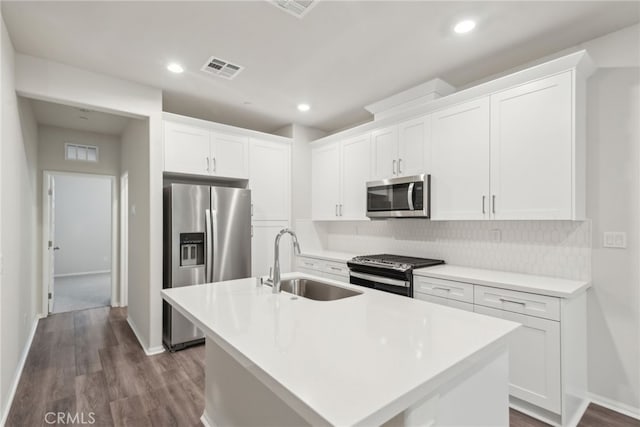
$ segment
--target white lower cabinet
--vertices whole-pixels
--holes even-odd
[[[518,398],[555,413],[560,413],[561,409],[560,343],[560,322],[476,305],[475,312],[520,323],[522,327],[515,331],[510,338],[509,364],[510,368],[510,394]]]
[[[570,425],[581,416],[587,404],[586,393],[586,291],[567,298],[501,288],[499,284],[493,286],[484,280],[480,285],[467,278],[455,280],[414,275],[414,298],[516,322],[523,325],[510,336],[509,359],[510,405],[548,423],[564,426]]]
[[[274,262],[274,244],[277,234],[284,228],[288,227],[288,221],[257,221],[252,224],[252,276],[264,276],[269,274]],[[291,263],[292,245],[289,236],[283,236],[280,242],[280,256],[279,258],[281,273],[291,272]]]

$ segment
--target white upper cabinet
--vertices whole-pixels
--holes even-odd
[[[565,73],[529,83],[492,95],[491,100],[491,184],[492,198],[496,201],[493,207],[494,219],[572,219],[573,181],[572,162],[574,149],[573,132],[572,72]]]
[[[366,220],[366,182],[371,179],[371,138],[369,133],[350,139],[312,147],[312,220]]]
[[[490,138],[490,127],[489,96],[435,112],[432,116],[432,174],[431,181],[432,197],[431,211],[433,220],[448,220],[459,219],[472,220],[489,218]]]
[[[164,121],[164,170],[168,172],[238,178],[248,178],[248,162],[249,150],[248,137],[240,135],[230,135],[211,131],[205,128],[181,123]]]
[[[208,175],[210,167],[210,133],[208,130],[191,126],[164,121],[164,170],[170,172],[194,174],[203,174]]]
[[[564,220],[579,219],[583,213],[580,207],[584,202],[580,189],[585,177],[581,176],[581,156],[584,150],[577,147],[575,136],[578,122],[572,71],[524,84],[478,99],[435,112],[432,116],[432,220],[480,219],[511,220]]]
[[[430,161],[431,148],[430,141],[430,128],[431,116],[426,116],[401,123],[398,127],[398,175],[403,176],[422,174],[429,172],[431,168]]]
[[[212,142],[211,147],[211,174],[217,176],[241,178],[248,178],[249,174],[248,166],[249,148],[249,138],[245,136],[231,135],[227,135],[213,132],[211,139]]]
[[[270,220],[288,220],[290,207],[290,148],[289,144],[259,140],[251,138],[250,143],[250,172],[249,183],[252,194],[252,217],[253,221]]]
[[[311,151],[312,169],[312,218],[315,220],[332,220],[337,219],[339,215],[340,193],[340,146],[339,142],[334,142],[329,144],[312,147]]]
[[[372,172],[372,179],[383,179],[399,175],[398,174],[398,130],[397,126],[394,126],[377,130],[372,133],[371,138],[371,142],[373,151]]]
[[[423,116],[403,123],[374,131],[371,137],[373,154],[371,175],[373,179],[384,179],[399,176],[406,176],[427,173],[429,168],[430,142],[429,133],[430,116]]]
[[[371,150],[371,141],[369,133],[365,135],[347,140],[341,143],[341,168],[342,172],[341,199],[339,209],[339,215],[343,220],[354,219],[366,219],[366,182],[370,180]]]

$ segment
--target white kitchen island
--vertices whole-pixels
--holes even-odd
[[[273,294],[271,287],[259,284],[256,278],[162,290],[164,299],[203,330],[206,336],[206,374],[204,424],[217,427],[236,426],[364,425],[430,425],[507,426],[509,421],[507,336],[520,325],[512,322],[337,282],[331,284],[358,290],[363,294],[334,301],[317,301],[285,293]],[[282,278],[313,276],[291,273]]]

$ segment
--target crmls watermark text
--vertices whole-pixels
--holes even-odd
[[[45,423],[50,424],[94,424],[95,422],[95,412],[83,413],[75,413],[73,414],[69,412],[47,412],[44,417]]]

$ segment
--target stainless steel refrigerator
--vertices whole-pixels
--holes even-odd
[[[164,211],[163,288],[173,288],[250,277],[251,271],[251,190],[223,187],[215,187],[174,183],[164,187]],[[163,343],[172,352],[203,341],[204,335],[192,323],[163,301]]]

